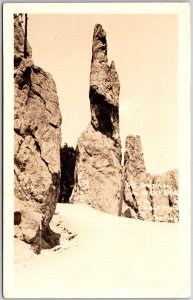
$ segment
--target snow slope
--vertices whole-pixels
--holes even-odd
[[[36,255],[31,252],[28,245],[18,240],[15,241],[15,288],[12,293],[16,297],[34,297],[43,295],[44,297],[69,296],[77,297],[84,296],[108,296],[115,297],[122,295],[121,291],[125,292],[127,297],[132,296],[132,291],[138,295],[136,291],[143,291],[142,296],[155,297],[158,290],[159,296],[170,296],[178,286],[178,276],[179,272],[178,255],[178,224],[153,222],[143,221],[119,217],[103,213],[83,204],[58,204],[52,223],[51,227],[62,234],[61,245],[49,250],[43,250],[41,255]],[[68,241],[69,235],[69,231],[72,238]],[[64,229],[68,229],[68,234]]]

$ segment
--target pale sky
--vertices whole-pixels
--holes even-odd
[[[163,172],[173,168],[178,168],[178,48],[178,20],[177,15],[97,15],[93,14],[81,15],[49,15],[37,14],[28,16],[28,39],[32,48],[32,56],[34,63],[51,73],[56,83],[62,117],[62,144],[66,142],[75,147],[79,136],[85,129],[90,121],[89,82],[93,30],[95,25],[100,22],[107,34],[108,52],[109,65],[113,59],[119,76],[121,87],[119,102],[120,106],[120,127],[122,146],[124,150],[125,138],[128,134],[139,134],[141,138],[147,171],[153,174]]]

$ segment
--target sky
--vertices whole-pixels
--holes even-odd
[[[53,77],[56,84],[62,116],[62,144],[67,143],[72,146],[76,147],[77,139],[86,128],[90,121],[89,82],[92,51],[92,37],[95,24],[100,23],[103,27],[107,34],[108,54],[109,65],[113,59],[119,76],[121,88],[119,100],[120,120],[120,132],[123,151],[126,135],[140,135],[141,139],[147,172],[154,174],[161,173],[174,168],[178,168],[178,19],[177,15],[142,15],[127,14],[123,15],[68,14],[30,14],[28,21],[28,39],[32,48],[32,56],[34,63],[50,73]]]

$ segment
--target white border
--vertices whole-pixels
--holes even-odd
[[[176,3],[172,2],[164,3],[156,3],[4,3],[4,14],[6,10],[13,13],[24,13],[22,12],[33,14],[43,13],[44,14],[77,14],[177,14],[181,15],[189,13],[189,3]]]
[[[4,297],[19,297],[53,297],[110,297],[114,298],[121,297],[147,297],[151,298],[162,297],[174,297],[181,298],[190,296],[190,219],[191,208],[190,203],[191,196],[190,189],[190,168],[191,164],[190,153],[190,68],[190,5],[187,3],[110,3],[51,3],[5,3],[3,9],[4,16],[3,21],[4,61],[4,167],[4,210],[3,214],[4,230],[4,244],[3,248],[4,254]],[[14,277],[13,262],[13,178],[13,163],[14,151],[13,128],[13,107],[14,92],[12,76],[13,72],[13,13],[76,14],[177,14],[179,18],[179,158],[180,166],[179,179],[180,219],[179,228],[180,232],[179,237],[179,244],[180,250],[179,261],[181,277],[177,289],[141,289],[140,287],[137,289],[81,289],[73,290],[69,289],[53,290],[24,290],[14,289],[13,281]]]

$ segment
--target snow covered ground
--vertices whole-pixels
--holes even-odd
[[[61,241],[61,245],[49,250],[42,250],[41,255],[36,255],[31,251],[29,245],[15,239],[15,286],[14,293],[15,297],[35,297],[43,295],[45,297],[63,297],[67,296],[78,297],[82,296],[103,297],[118,297],[123,296],[122,291],[126,293],[125,297],[129,297],[133,295],[132,290],[136,296],[155,297],[157,290],[159,297],[164,296],[169,297],[178,286],[179,265],[178,260],[179,255],[178,232],[178,224],[164,223],[143,221],[119,217],[103,213],[83,204],[58,204],[55,214],[52,221],[51,228],[62,234]],[[138,293],[139,289],[145,293],[141,295]],[[152,288],[155,293],[152,293]]]

